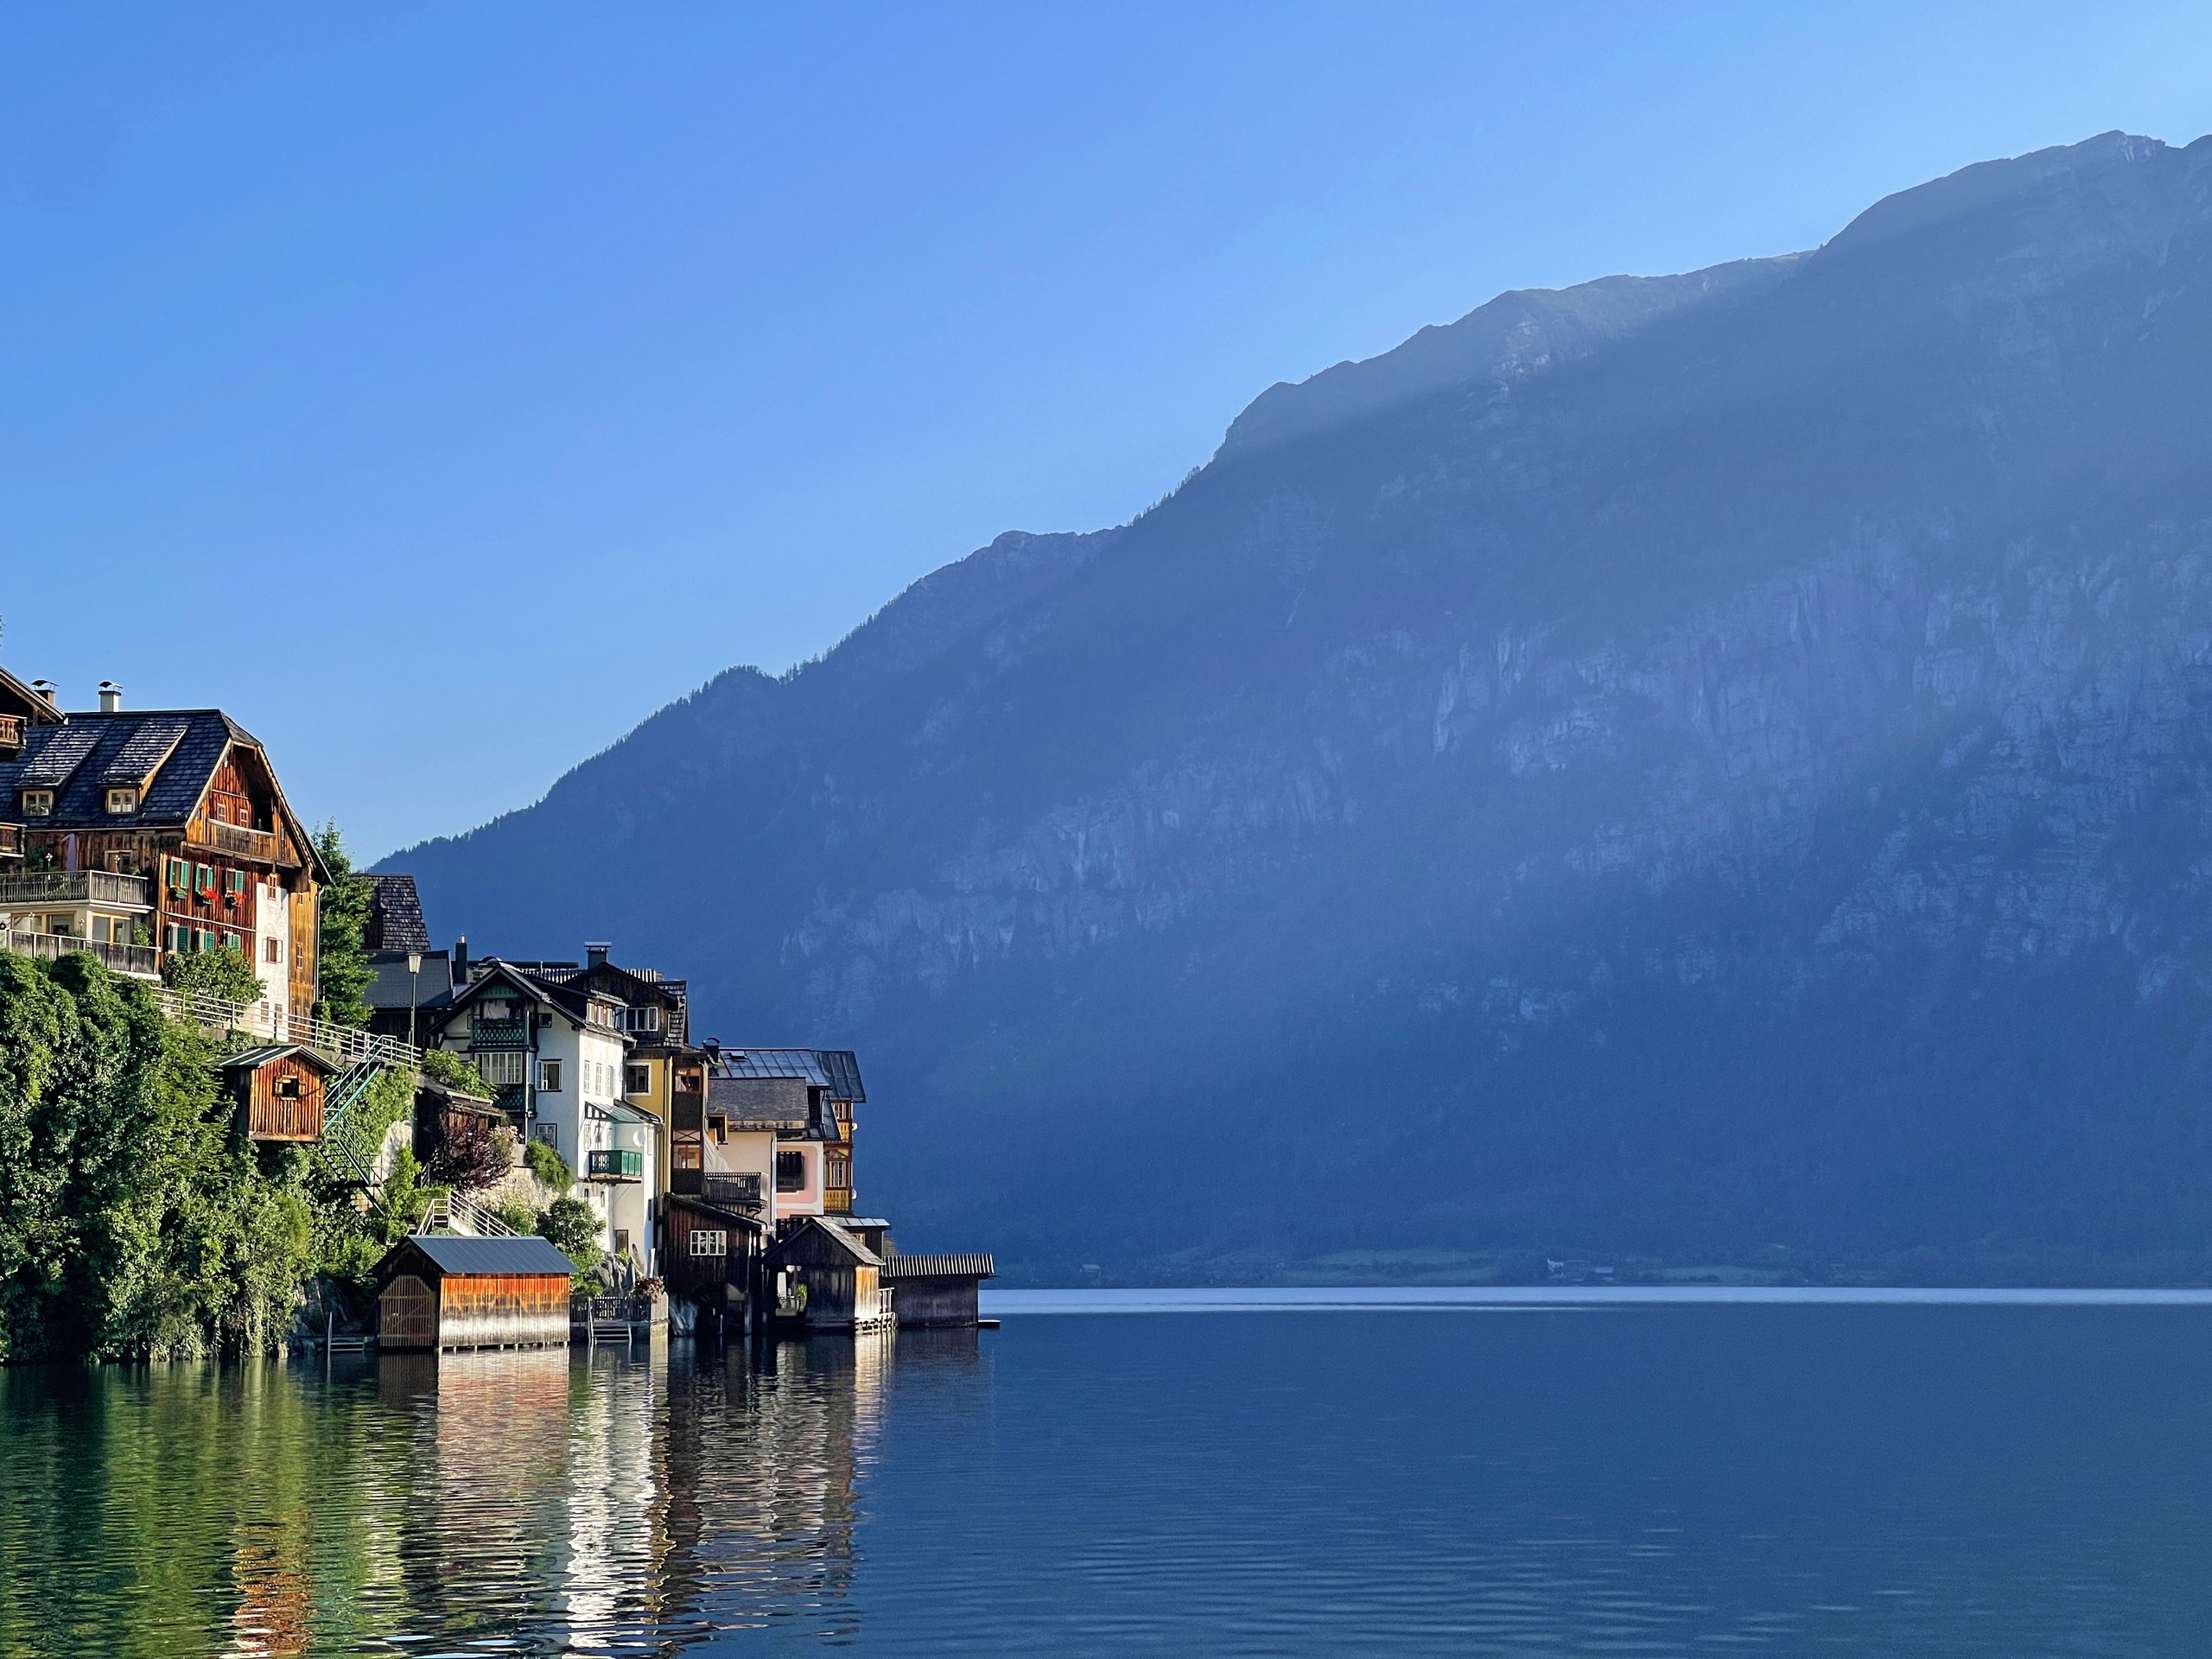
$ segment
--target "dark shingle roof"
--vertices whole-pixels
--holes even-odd
[[[964,1277],[984,1278],[995,1276],[995,1259],[989,1253],[976,1254],[894,1255],[886,1259],[880,1276],[887,1282],[940,1277]]]
[[[364,941],[368,950],[403,952],[429,950],[430,941],[413,876],[406,874],[375,874],[366,877],[374,886],[370,917]]]
[[[443,1273],[461,1274],[571,1275],[575,1269],[569,1258],[550,1242],[541,1237],[475,1237],[442,1235],[411,1236],[395,1247],[395,1254],[411,1247],[419,1250]]]
[[[54,814],[40,822],[40,828],[112,827],[120,823],[181,827],[190,819],[230,744],[236,740],[259,748],[257,741],[219,710],[192,710],[107,714],[72,714],[65,724],[33,728],[21,757],[0,763],[0,799],[10,802],[22,787],[51,787],[58,791]],[[120,819],[106,812],[105,780],[111,770],[126,770],[158,742],[170,751],[144,790],[138,813]]]

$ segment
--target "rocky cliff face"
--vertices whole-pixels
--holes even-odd
[[[1967,172],[1878,205],[1815,254],[1503,300],[1381,359],[1266,393],[1184,488],[1131,526],[1093,537],[1008,537],[914,588],[823,661],[779,681],[735,670],[574,773],[531,810],[405,855],[439,914],[519,955],[597,932],[695,978],[709,1031],[858,1046],[871,1065],[868,1194],[926,1236],[983,1237],[1045,1276],[1085,1259],[1147,1271],[1242,1271],[1350,1249],[1605,1249],[1664,1261],[1778,1259],[1811,1271],[2173,1276],[2212,1266],[2212,954],[2201,918],[2212,895],[2212,140],[2183,149],[2117,136]]]

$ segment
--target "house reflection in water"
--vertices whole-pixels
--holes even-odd
[[[386,1357],[376,1364],[379,1408],[397,1417],[408,1491],[398,1501],[398,1630],[506,1631],[592,1650],[644,1640],[680,1649],[720,1630],[748,1629],[833,1636],[858,1628],[849,1604],[859,1474],[880,1432],[897,1333],[781,1342],[756,1357],[702,1344],[576,1354],[558,1351]]]

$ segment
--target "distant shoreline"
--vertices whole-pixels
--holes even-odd
[[[2212,1306],[2212,1288],[1962,1287],[1769,1286],[1699,1284],[1663,1286],[1436,1287],[1275,1287],[1134,1289],[991,1289],[983,1291],[982,1310],[987,1316],[1252,1312],[1496,1312],[1650,1306]]]

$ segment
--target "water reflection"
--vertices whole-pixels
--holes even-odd
[[[880,1434],[896,1337],[784,1343],[754,1357],[715,1347],[445,1356],[398,1355],[315,1365],[0,1371],[0,1478],[19,1500],[0,1513],[0,1652],[269,1656],[491,1644],[531,1651],[612,1652],[645,1641],[664,1649],[746,1629],[836,1638],[857,1628],[850,1601],[860,1478]]]
[[[1015,1319],[1001,1332],[937,1332],[785,1343],[756,1356],[709,1345],[232,1368],[0,1372],[0,1655],[747,1653],[830,1646],[885,1654],[1389,1655],[1848,1651],[1935,1656],[2198,1652],[2212,1621],[2212,1321],[2193,1308],[1808,1308]]]

